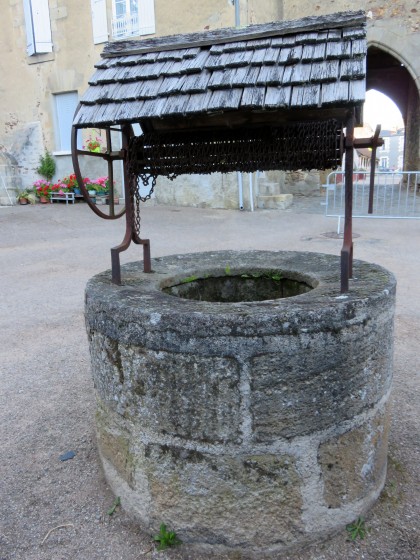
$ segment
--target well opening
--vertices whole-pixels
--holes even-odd
[[[307,292],[313,289],[316,283],[307,279],[300,278],[280,270],[245,270],[233,273],[228,269],[217,274],[194,274],[187,277],[174,279],[170,284],[163,287],[162,291],[170,295],[185,299],[212,302],[232,303],[265,301],[293,297]]]

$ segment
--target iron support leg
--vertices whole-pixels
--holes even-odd
[[[345,210],[344,239],[341,254],[341,293],[346,293],[349,289],[349,280],[352,276],[353,246],[352,235],[352,215],[353,193],[353,170],[354,148],[354,110],[352,110],[348,117],[346,127],[345,154]]]

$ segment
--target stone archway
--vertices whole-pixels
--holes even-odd
[[[401,112],[405,126],[404,169],[409,171],[420,170],[420,99],[418,87],[415,81],[415,74],[409,63],[398,53],[389,47],[375,42],[369,42],[367,61],[367,90],[374,89],[386,95],[393,100]]]

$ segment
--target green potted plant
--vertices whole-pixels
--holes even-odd
[[[46,181],[51,181],[55,173],[56,165],[54,160],[50,152],[46,151],[44,155],[40,157],[40,163],[37,169],[38,174],[48,180]]]
[[[33,190],[34,189],[24,189],[18,193],[16,198],[19,203],[19,204],[23,205],[30,204],[35,204],[36,200],[36,196]]]

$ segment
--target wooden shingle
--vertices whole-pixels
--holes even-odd
[[[322,87],[321,103],[328,105],[337,103],[337,101],[348,102],[349,83],[345,81],[344,82],[336,81],[335,82],[323,84]]]
[[[242,89],[238,88],[233,89],[215,90],[212,95],[209,102],[208,107],[208,111],[218,111],[227,109],[232,110],[238,109],[242,95]]]
[[[293,87],[292,92],[290,104],[291,107],[299,107],[303,106],[310,107],[316,107],[319,105],[320,97],[321,86],[317,84],[313,84],[309,85],[298,85]]]
[[[241,67],[235,70],[232,77],[231,82],[232,87],[247,87],[255,85],[257,81],[258,76],[260,72],[260,68],[253,66],[247,66],[245,67]]]
[[[264,106],[264,101],[266,89],[265,87],[247,87],[244,88],[240,104],[240,107],[250,109],[260,108]]]
[[[211,73],[205,70],[199,73],[190,74],[186,75],[184,81],[182,85],[182,91],[188,93],[193,93],[204,92],[208,89],[208,85]]]
[[[278,65],[273,66],[263,66],[260,70],[256,82],[257,85],[261,86],[265,85],[270,86],[277,86],[283,84],[283,78],[285,67]]]
[[[291,93],[292,89],[289,85],[285,87],[267,87],[264,102],[264,108],[274,110],[278,108],[284,109],[288,109],[290,105]]]

